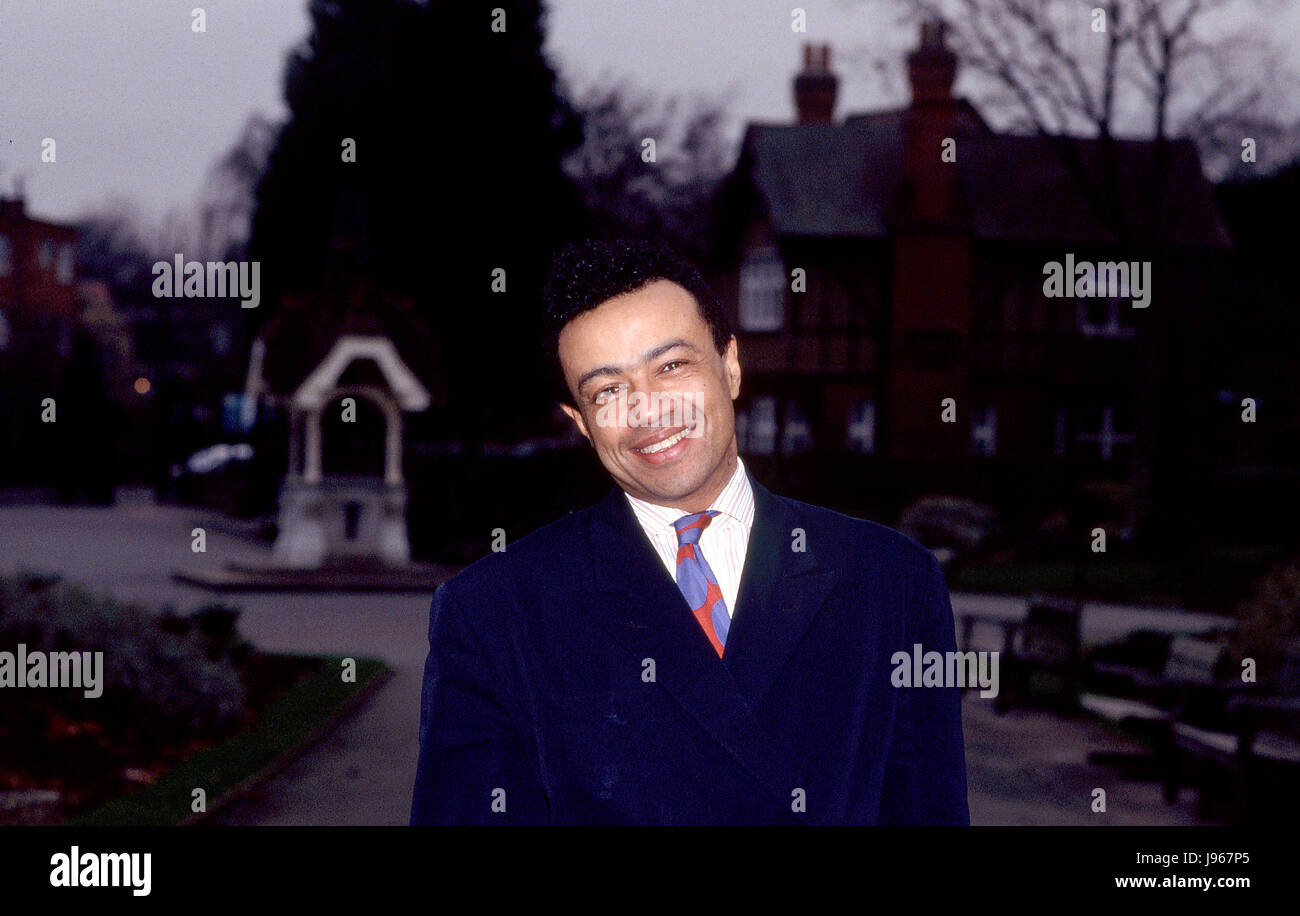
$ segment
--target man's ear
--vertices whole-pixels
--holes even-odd
[[[579,431],[590,444],[591,438],[583,418],[581,414],[575,406],[561,402],[560,407],[573,421],[576,425]]]
[[[724,364],[727,373],[731,399],[734,400],[738,397],[740,389],[741,371],[738,355],[738,342],[734,333],[730,338],[724,356]]]

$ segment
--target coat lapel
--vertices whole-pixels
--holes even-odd
[[[806,527],[809,520],[800,518],[790,503],[773,494],[750,476],[755,502],[755,515],[741,580],[736,609],[723,659],[751,707],[757,707],[793,654],[812,621],[825,602],[839,575],[835,568],[821,565]],[[804,535],[796,541],[796,529],[804,529]]]
[[[654,658],[657,683],[669,692],[703,728],[778,797],[788,803],[795,782],[790,774],[793,749],[776,747],[753,712],[789,658],[838,577],[835,571],[818,565],[813,551],[793,552],[791,530],[801,525],[787,502],[775,496],[749,475],[755,498],[755,516],[724,658],[719,659],[695,620],[673,578],[668,575],[617,484],[593,512],[588,534],[593,573],[592,590],[580,596],[585,609],[614,639],[632,651],[638,659]]]

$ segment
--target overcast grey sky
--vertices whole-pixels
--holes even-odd
[[[309,24],[305,0],[0,0],[0,192],[9,194],[15,172],[24,176],[30,210],[51,220],[73,219],[113,195],[135,199],[145,216],[155,219],[168,208],[190,206],[211,163],[236,140],[247,115],[254,110],[278,120],[287,114],[280,95],[284,53],[306,35]],[[893,99],[877,77],[846,64],[844,55],[854,48],[898,49],[900,55],[916,39],[864,15],[860,6],[835,0],[551,0],[547,51],[559,72],[579,87],[594,79],[626,76],[659,93],[728,93],[733,136],[747,120],[791,120],[790,82],[804,41],[830,41],[835,47],[841,83],[839,112],[872,109]],[[1297,35],[1289,46],[1300,50],[1300,2],[1288,2],[1274,25],[1274,35]],[[40,163],[41,140],[49,136],[57,141],[57,164]],[[807,35],[791,32],[791,10],[798,5],[807,11]],[[191,9],[205,8],[207,33],[191,32]]]

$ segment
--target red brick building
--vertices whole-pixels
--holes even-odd
[[[0,462],[0,484],[28,481],[46,462],[36,438],[42,398],[55,396],[66,363],[71,356],[77,323],[76,228],[30,217],[21,198],[0,198],[0,435],[5,442],[22,444],[6,451]]]
[[[57,357],[66,357],[76,319],[76,230],[72,227],[33,218],[26,213],[24,200],[0,198],[0,352],[4,353],[3,372],[21,372],[24,377],[48,376],[57,379]]]
[[[923,492],[960,492],[1006,505],[1035,490],[1050,501],[1066,481],[1126,480],[1161,461],[1181,460],[1196,413],[1214,402],[1201,366],[1228,241],[1192,144],[1052,138],[997,133],[969,102],[952,94],[958,63],[938,26],[926,25],[908,64],[913,99],[906,108],[835,118],[836,86],[828,46],[806,46],[803,70],[794,77],[795,124],[749,124],[736,165],[715,198],[717,272],[713,277],[736,322],[744,378],[736,426],[742,454],[785,465],[784,475],[811,492],[833,480],[845,505],[872,504],[884,515]],[[1044,292],[1044,266],[1069,256],[1094,262],[1151,261],[1153,295],[1148,308],[1135,308],[1129,297],[1048,298]],[[1090,191],[1090,178],[1119,201],[1122,221]],[[1163,472],[1161,486],[1191,485]]]

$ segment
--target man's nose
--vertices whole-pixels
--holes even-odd
[[[656,386],[647,386],[635,390],[633,394],[640,402],[640,413],[630,411],[630,425],[645,427],[665,427],[677,425],[678,404],[681,397],[680,392]]]

